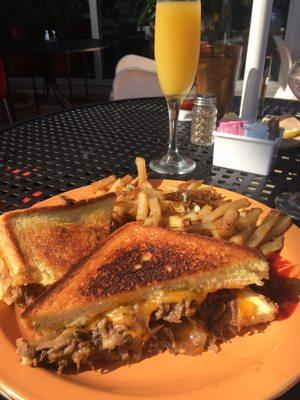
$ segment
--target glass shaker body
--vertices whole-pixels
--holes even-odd
[[[216,129],[217,115],[216,100],[215,96],[208,94],[202,94],[195,97],[193,106],[192,115],[191,142],[196,145],[201,146],[208,146],[213,144],[213,133]]]

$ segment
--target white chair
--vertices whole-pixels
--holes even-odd
[[[290,89],[288,85],[287,79],[288,71],[292,67],[293,63],[293,59],[288,48],[285,43],[281,36],[272,36],[276,44],[278,51],[280,57],[281,63],[279,78],[280,87],[278,89],[275,95],[275,98],[295,99],[295,97]]]
[[[127,55],[119,61],[116,67],[115,77],[113,81],[113,88],[110,96],[111,100],[117,100],[135,98],[150,97],[163,96],[158,80],[156,70],[155,61],[147,58],[135,55]]]

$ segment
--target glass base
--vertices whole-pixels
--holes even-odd
[[[162,159],[158,160],[152,160],[150,163],[150,168],[154,171],[160,174],[169,175],[181,175],[188,174],[194,171],[196,167],[196,162],[188,158],[185,158],[179,155],[173,157],[166,155]]]
[[[275,204],[278,209],[282,211],[286,214],[292,217],[297,220],[300,220],[300,192],[289,192],[287,193],[283,193],[275,198]]]

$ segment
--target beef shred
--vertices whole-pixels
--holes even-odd
[[[189,322],[192,328],[196,326],[201,335],[190,335],[190,341],[189,346],[201,347],[199,353],[209,347],[212,342],[223,341],[238,333],[235,290],[221,290],[207,296],[206,300],[200,306],[193,302],[183,301],[175,303],[168,303],[160,305],[157,310],[152,313],[149,324],[146,328],[144,333],[137,337],[130,336],[130,327],[123,324],[114,324],[107,318],[103,318],[96,327],[88,331],[78,329],[70,335],[62,335],[61,340],[57,337],[54,344],[48,343],[36,347],[32,346],[24,339],[17,339],[17,351],[23,362],[34,366],[45,364],[52,364],[57,366],[59,374],[68,366],[73,365],[79,369],[82,364],[91,365],[97,358],[113,360],[139,360],[144,356],[158,353],[167,350],[176,355],[180,347],[176,342],[175,333],[181,323]],[[113,343],[110,349],[104,342],[108,337]],[[139,319],[138,313],[134,318]]]

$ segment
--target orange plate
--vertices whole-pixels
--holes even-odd
[[[91,371],[73,375],[58,376],[50,370],[39,368],[30,368],[19,364],[15,351],[15,339],[20,336],[15,320],[13,308],[0,304],[0,390],[15,399],[38,400],[51,400],[55,399],[74,400],[80,399],[89,400],[135,400],[147,398],[181,400],[217,399],[228,400],[243,399],[246,395],[247,400],[271,399],[285,391],[299,379],[300,345],[299,341],[300,323],[300,308],[299,304],[291,317],[281,321],[276,321],[266,328],[264,332],[234,338],[231,343],[224,343],[220,353],[207,352],[198,357],[181,356],[173,357],[168,352],[129,366],[124,366],[106,374],[102,374]],[[294,263],[299,264],[300,229],[293,225],[287,233],[282,256]],[[67,193],[70,197],[78,199],[94,195],[90,187],[83,187]],[[221,189],[217,189],[230,198],[235,199],[243,196]],[[44,204],[54,204],[62,200],[57,196],[42,203]],[[266,213],[269,208],[253,200],[251,205],[261,207]]]

